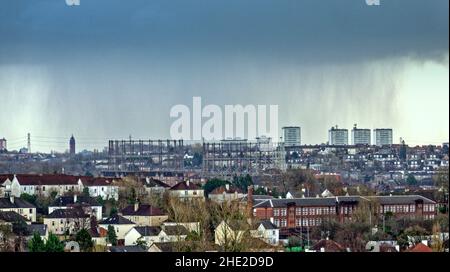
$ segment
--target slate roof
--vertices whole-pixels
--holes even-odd
[[[323,239],[324,240],[321,240],[312,247],[311,249],[316,251],[320,251],[322,247],[323,249],[324,247],[325,252],[346,252],[346,249],[341,245],[336,242],[331,240],[327,240]]]
[[[165,215],[165,213],[160,209],[147,204],[139,204],[137,211],[134,210],[134,205],[130,205],[125,208],[121,211],[124,216],[158,216]]]
[[[35,206],[28,202],[20,198],[14,197],[13,198],[14,203],[12,203],[10,197],[6,197],[4,198],[0,198],[0,209],[5,208],[36,208]]]
[[[34,235],[34,233],[38,233],[41,236],[45,236],[47,231],[47,225],[43,224],[29,224],[31,225],[27,225],[28,232],[30,233],[30,236]]]
[[[85,212],[81,209],[70,208],[66,209],[57,209],[55,210],[46,217],[48,218],[89,218],[89,215],[84,213]]]
[[[113,246],[109,248],[110,253],[111,252],[124,252],[122,253],[129,252],[147,252],[147,250],[141,246]]]
[[[62,196],[55,199],[55,201],[49,206],[54,207],[63,206],[67,206],[75,204],[74,199],[75,201],[74,196]],[[77,204],[86,204],[90,206],[101,206],[98,202],[96,198],[92,197],[81,196],[77,196]]]
[[[125,218],[125,217],[116,214],[116,215],[107,218],[99,222],[99,224],[113,225],[130,224],[136,224],[130,220]]]
[[[134,228],[140,235],[145,236],[157,236],[161,231],[161,227],[151,226],[137,226],[139,227],[134,227]]]
[[[25,221],[25,220],[22,216],[15,212],[11,211],[6,211],[4,212],[0,211],[0,221],[3,221],[12,223],[21,221]]]
[[[226,186],[221,186],[216,188],[212,191],[211,191],[210,195],[213,194],[222,194],[224,193],[228,194],[232,194],[236,192],[237,193],[242,193],[242,192],[239,188],[232,186],[230,186],[228,190],[227,190]]]
[[[268,220],[263,220],[265,221],[261,221],[260,224],[262,224],[265,229],[268,230],[274,229],[278,229],[278,227],[272,223],[272,222]]]
[[[192,182],[190,182],[182,181],[184,182],[180,182],[170,188],[170,190],[199,190],[202,188],[196,184]]]
[[[177,225],[173,226],[164,226],[163,231],[168,235],[187,235],[189,232],[184,226],[180,225]]]
[[[390,196],[379,196],[369,197],[367,198],[374,199],[383,205],[404,204],[414,204],[418,201],[423,201],[424,204],[436,204],[436,202],[425,197],[418,195],[394,195]]]
[[[170,186],[163,182],[157,179],[149,178],[144,181],[144,185],[147,187],[160,187],[169,188]]]
[[[336,200],[335,196],[330,198],[306,198],[284,199],[277,199],[261,200],[254,204],[253,208],[260,207],[273,207],[277,208],[278,207],[282,208],[283,207],[287,207],[288,205],[303,206],[335,206],[336,204]]]
[[[175,242],[164,242],[162,243],[154,243],[151,245],[158,248],[163,252],[173,252],[173,247],[174,249]]]

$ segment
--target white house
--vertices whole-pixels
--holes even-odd
[[[9,197],[11,193],[11,185],[12,183],[11,180],[13,178],[7,175],[0,175],[0,197]]]
[[[203,200],[205,199],[204,194],[204,190],[198,185],[188,180],[186,181],[180,182],[170,188],[170,195],[178,198],[183,200],[187,200],[198,199]]]
[[[257,229],[252,231],[251,232],[252,237],[258,238],[263,240],[265,242],[272,245],[278,245],[279,243],[279,230],[276,225],[273,224],[273,223],[268,220],[264,220],[259,223]]]
[[[158,242],[162,242],[159,235],[161,231],[161,227],[149,226],[136,226],[128,231],[125,235],[125,246],[132,245],[136,245],[138,240],[141,239],[145,241],[147,245],[147,246],[151,246],[153,243]]]
[[[90,220],[89,215],[85,214],[83,210],[78,208],[70,208],[66,209],[57,209],[44,218],[44,224],[47,225],[49,232],[59,235],[69,234],[69,235],[77,233],[80,229],[88,229],[90,225]]]
[[[234,187],[230,187],[230,184],[225,184],[227,185],[216,188],[210,193],[209,192],[208,198],[218,203],[227,202],[228,202],[241,199],[246,196],[239,188]]]
[[[119,198],[119,188],[118,186],[114,184],[114,180],[112,180],[104,178],[83,178],[82,181],[83,188],[86,187],[89,189],[89,195],[92,197],[96,197],[100,196],[103,200],[112,199],[118,200]]]
[[[97,198],[89,197],[74,195],[72,196],[62,196],[57,198],[48,208],[48,214],[52,213],[55,209],[64,209],[78,207],[82,208],[85,213],[91,216],[95,216],[97,220],[102,220],[102,205],[98,203]]]
[[[118,215],[114,215],[101,221],[98,225],[103,228],[107,230],[108,230],[108,226],[113,226],[117,236],[117,240],[121,240],[125,239],[125,235],[133,228],[137,225],[136,224],[130,220],[129,220],[122,216]]]
[[[11,197],[0,198],[0,211],[5,212],[11,211],[16,213],[20,215],[26,219],[27,220],[32,222],[36,222],[36,207],[28,202],[22,199],[14,197],[15,196],[9,196]]]
[[[11,195],[16,197],[20,197],[24,193],[31,195],[39,195],[47,197],[51,195],[52,192],[56,192],[57,195],[63,195],[70,192],[76,193],[80,193],[82,190],[82,184],[80,178],[75,176],[63,175],[57,174],[55,175],[14,175],[11,181]]]

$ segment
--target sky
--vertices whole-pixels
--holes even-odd
[[[107,140],[124,138],[165,139],[170,137],[170,126],[174,120],[169,114],[173,105],[184,104],[192,108],[192,97],[201,96],[203,104],[279,105],[279,135],[283,126],[302,126],[302,143],[313,144],[327,142],[327,130],[334,125],[351,129],[355,123],[362,128],[394,128],[394,143],[401,137],[409,144],[440,144],[449,140],[449,5],[449,0],[381,0],[380,6],[369,6],[361,0],[81,0],[79,6],[67,6],[64,0],[0,0],[0,138],[7,138],[9,150],[26,146],[26,134],[31,133],[32,151],[67,150],[70,135],[76,136],[78,150],[100,148],[107,145]]]

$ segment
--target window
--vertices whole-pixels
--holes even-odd
[[[52,226],[55,226],[55,221],[52,221]]]
[[[188,195],[188,191],[186,189],[184,194],[185,194],[186,197]]]
[[[279,219],[275,219],[274,222],[274,223],[278,228],[280,225],[280,220]]]
[[[307,208],[302,208],[302,215],[307,215]]]
[[[280,210],[279,209],[275,209],[273,210],[274,216],[279,216],[280,214]]]
[[[45,186],[43,186],[42,190],[45,191]]]
[[[287,225],[287,220],[286,219],[282,219],[281,222],[281,227],[286,227]]]
[[[301,219],[297,218],[296,221],[296,226],[301,226]]]
[[[317,212],[316,210],[317,215],[321,215],[322,213],[322,209],[321,208],[317,208]]]
[[[315,209],[313,208],[309,208],[310,212],[310,215],[315,215]]]
[[[33,213],[33,211],[30,207],[29,212],[29,213]]]
[[[281,216],[286,216],[287,214],[287,210],[288,209],[284,208],[282,209],[281,210]]]
[[[301,208],[296,208],[296,214],[297,216],[301,215]]]

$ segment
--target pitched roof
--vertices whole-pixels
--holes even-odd
[[[25,220],[22,216],[15,212],[11,211],[0,211],[0,221],[3,221],[12,223],[21,221],[25,221]]]
[[[55,200],[50,206],[54,207],[55,206],[69,206],[75,204],[75,197],[73,196],[62,196],[55,199]],[[98,202],[96,198],[84,196],[76,196],[76,203],[79,204],[86,204],[92,206],[101,206]]]
[[[184,182],[180,182],[170,188],[170,190],[199,190],[202,188],[196,184],[192,182],[182,181]]]
[[[184,226],[180,225],[166,225],[165,227],[164,225],[163,231],[168,235],[187,235],[189,232]]]
[[[313,250],[320,251],[323,247],[325,251],[326,252],[345,252],[346,250],[343,246],[334,241],[330,240],[322,239],[311,248]]]
[[[69,208],[67,209],[57,209],[55,210],[46,217],[49,218],[89,218],[89,215],[84,213],[85,212],[81,209],[75,208]]]
[[[20,198],[14,197],[6,197],[4,198],[0,198],[0,209],[3,208],[36,208],[35,206],[28,202]],[[13,202],[11,202],[11,199],[13,199]]]
[[[111,252],[147,252],[147,251],[144,247],[140,246],[113,246],[109,248],[110,253]]]
[[[175,242],[164,242],[160,243],[153,243],[151,247],[157,247],[159,249],[163,252],[173,252],[173,247],[174,249]]]
[[[404,204],[414,204],[417,202],[422,202],[426,204],[435,204],[436,202],[425,197],[418,195],[394,195],[390,196],[375,196],[369,197],[367,198],[374,199],[383,205]]]
[[[113,184],[113,180],[102,177],[83,177],[82,180],[83,185],[86,186],[112,186]]]
[[[27,174],[17,174],[16,177],[20,185],[77,185],[80,178],[80,177],[76,176],[59,174],[41,174],[37,175]]]
[[[161,187],[168,188],[171,187],[167,184],[157,179],[151,178],[147,178],[144,182],[144,186],[149,187]]]
[[[433,252],[431,248],[422,243],[419,243],[412,248],[407,250],[407,252]]]
[[[98,223],[101,224],[114,225],[129,224],[136,224],[130,220],[129,220],[124,217],[120,215],[116,214],[103,220]]]
[[[157,236],[161,231],[161,227],[151,226],[136,226],[138,227],[134,227],[134,228],[140,235],[145,236]]]
[[[266,230],[273,229],[277,229],[279,228],[270,221],[268,220],[264,220],[260,222],[260,225],[264,225],[263,226]]]
[[[289,205],[302,206],[335,206],[336,204],[336,198],[332,197],[334,198],[305,198],[283,199],[272,199],[255,201],[254,207],[273,207],[277,208],[286,207]]]
[[[47,231],[47,225],[43,224],[29,224],[31,225],[27,225],[28,233],[29,231],[30,235],[34,235],[34,233],[38,233],[41,236],[45,236]]]
[[[165,213],[160,209],[147,204],[139,204],[137,209],[135,212],[135,208],[134,205],[130,205],[125,208],[121,211],[124,216],[158,216],[165,215]]]
[[[242,192],[239,188],[232,186],[230,186],[228,190],[227,190],[226,186],[221,186],[216,188],[212,191],[211,191],[210,195],[213,194],[222,194],[224,193],[228,194],[232,194],[236,192],[237,193],[242,193]]]

